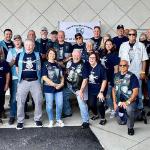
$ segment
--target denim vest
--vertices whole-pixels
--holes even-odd
[[[36,64],[37,76],[40,83],[41,81],[41,63],[40,56],[38,52],[34,52],[35,56],[37,61],[36,60]],[[18,66],[19,68],[18,78],[18,82],[22,81],[21,80],[22,71],[23,67],[23,59],[25,52],[21,52],[19,58]]]
[[[123,79],[120,79],[121,74],[120,73],[120,72],[115,75],[114,79],[114,83],[115,87],[114,85],[116,93],[117,103],[120,102],[120,95],[122,94],[126,100],[129,99],[132,94],[132,90],[129,90],[130,79],[132,75],[132,73],[128,71],[125,75]]]
[[[13,76],[17,77],[18,76],[16,70],[16,65],[14,65],[11,67],[11,71],[12,75]],[[16,48],[14,48],[10,49],[10,50],[12,54],[12,57],[15,57],[15,59],[17,55]],[[22,50],[24,51],[23,47]]]
[[[8,52],[9,50],[6,45],[3,39],[1,42],[0,40],[0,45],[6,49]]]

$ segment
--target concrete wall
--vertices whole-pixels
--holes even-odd
[[[79,21],[77,22],[101,20],[102,26],[102,33],[108,32],[112,35],[115,35],[116,26],[119,24],[124,24],[126,28],[146,29],[150,27],[150,0],[0,0],[0,40],[3,35],[3,30],[6,28],[12,28],[14,34],[21,34],[25,38],[28,30],[33,29],[37,32],[37,36],[39,36],[39,31],[41,26],[45,26],[50,30],[57,29],[58,25],[58,21]]]

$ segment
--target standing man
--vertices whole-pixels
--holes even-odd
[[[136,75],[138,79],[139,83],[139,87],[138,102],[137,107],[140,111],[141,110],[143,109],[142,94],[142,80],[146,79],[145,78],[146,60],[148,60],[148,56],[146,50],[146,49],[143,43],[136,41],[137,35],[137,31],[134,29],[130,29],[129,32],[129,37],[128,35],[129,41],[123,43],[120,47],[119,54],[119,58],[120,56],[121,60],[125,60],[128,61],[129,67],[129,71],[130,71]]]
[[[128,135],[134,135],[134,128],[133,130],[134,124],[134,120],[135,106],[135,102],[137,98],[138,94],[138,91],[139,85],[137,77],[132,73],[129,71],[128,70],[128,62],[125,60],[121,60],[119,66],[119,72],[115,74],[114,81],[114,83],[112,91],[113,102],[115,111],[120,110],[118,109],[123,110],[121,111],[128,114],[124,114],[121,116],[119,118],[122,117],[122,119],[118,119],[118,123],[122,125],[125,124],[126,124],[126,117],[127,117]],[[123,115],[125,115],[127,116],[123,119]],[[117,119],[118,117],[119,115],[118,114]]]
[[[99,26],[95,26],[93,31],[94,35],[95,36],[91,38],[94,42],[94,50],[97,51],[99,50],[101,43],[102,39],[101,34],[101,28]]]
[[[38,45],[41,49],[40,54],[41,52],[42,60],[45,61],[46,59],[46,55],[48,48],[47,50],[47,46],[50,48],[54,47],[53,46],[53,44],[50,39],[48,39],[47,35],[48,37],[48,29],[46,27],[42,27],[41,30],[40,35],[41,33],[41,38],[40,38],[35,41],[38,42]]]
[[[113,38],[113,41],[116,46],[117,53],[118,52],[119,52],[120,45],[124,42],[128,41],[128,39],[124,34],[124,26],[122,25],[118,25],[117,28],[117,36]]]
[[[41,60],[40,56],[38,52],[34,52],[35,44],[33,40],[27,39],[24,44],[25,50],[25,52],[21,52],[21,53],[17,55],[16,62],[16,69],[18,73],[18,81],[17,98],[17,120],[18,124],[17,125],[17,129],[23,129],[24,118],[25,116],[24,111],[24,107],[28,93],[30,92],[33,98],[35,105],[34,120],[37,127],[42,127],[41,116],[42,118],[42,99],[43,99],[42,95],[41,84],[40,85],[41,77]]]
[[[14,48],[14,45],[11,39],[12,39],[12,30],[10,29],[5,29],[4,32],[4,40],[0,41],[0,44],[3,48],[5,56],[5,60],[7,57],[7,55],[10,48]]]

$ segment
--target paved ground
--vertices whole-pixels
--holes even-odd
[[[111,114],[107,113],[106,116],[107,120],[107,124],[104,126],[99,125],[99,120],[93,121],[90,120],[90,126],[92,130],[95,134],[103,146],[105,150],[149,150],[150,148],[150,118],[148,118],[148,124],[146,125],[142,122],[136,122],[135,125],[135,135],[133,136],[129,136],[127,133],[127,129],[126,125],[124,126],[119,126],[114,119],[110,119],[109,116]],[[77,108],[74,112],[72,117],[64,119],[65,126],[77,126],[81,125],[81,120],[80,116],[79,111]],[[34,127],[33,114],[33,112],[29,112],[30,118],[29,120],[25,120],[25,127]],[[3,121],[4,123],[0,128],[4,128],[5,127],[9,128],[12,127],[16,127],[16,124],[11,126],[8,125],[8,119],[4,119]],[[43,116],[43,122],[44,126],[47,126],[48,125],[48,121],[46,113],[44,111]],[[8,105],[7,103],[6,106]]]

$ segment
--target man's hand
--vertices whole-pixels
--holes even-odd
[[[97,97],[99,100],[104,101],[105,99],[103,93],[99,93],[97,96]]]
[[[127,106],[126,102],[121,102],[120,101],[119,106],[124,108],[125,110],[127,107]]]

